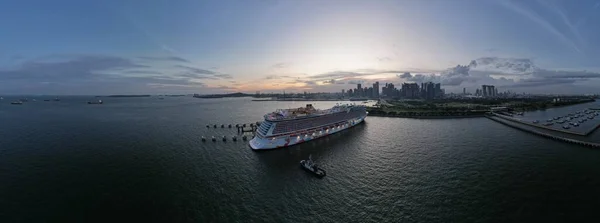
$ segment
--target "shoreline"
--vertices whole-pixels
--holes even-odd
[[[257,102],[264,101],[291,101],[295,102],[296,101],[350,101],[346,99],[345,100],[343,99],[310,99],[294,100],[276,99],[267,99],[263,100],[259,99],[253,99],[250,101],[259,101]]]
[[[474,118],[478,118],[485,117],[485,113],[479,114],[459,115],[450,115],[446,116],[442,115],[442,116],[438,115],[426,116],[421,115],[417,116],[394,115],[386,114],[380,114],[374,113],[376,114],[369,113],[368,116],[377,117],[381,117],[400,118],[421,119],[453,119]]]

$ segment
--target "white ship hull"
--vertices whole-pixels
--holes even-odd
[[[332,128],[328,130],[313,132],[315,134],[295,135],[293,133],[276,137],[265,138],[256,136],[249,142],[250,147],[254,150],[266,150],[286,147],[309,141],[339,132],[352,127],[356,125],[361,123],[367,117],[365,115],[358,118],[347,120],[342,124],[338,125],[338,127]]]

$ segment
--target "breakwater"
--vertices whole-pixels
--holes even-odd
[[[600,148],[600,143],[589,142],[558,136],[546,133],[532,129],[525,128],[522,126],[517,125],[520,124],[524,124],[520,122],[516,123],[515,121],[500,117],[496,115],[486,115],[486,117],[492,120],[511,127],[527,132],[548,138],[559,141],[576,144],[588,147],[595,148]]]
[[[457,115],[406,115],[396,114],[376,113],[369,113],[369,116],[382,117],[393,117],[402,118],[423,119],[450,119],[471,118],[478,118],[483,117],[486,115],[484,113],[478,114]]]

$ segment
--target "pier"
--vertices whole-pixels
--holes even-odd
[[[581,132],[572,131],[558,128],[554,128],[547,126],[543,126],[545,125],[531,123],[505,115],[500,114],[496,113],[492,113],[490,114],[503,119],[504,119],[522,124],[530,126],[537,128],[546,129],[552,131],[560,132],[570,134],[576,135],[583,136],[589,135],[591,133],[599,127],[600,127],[600,123],[589,129],[587,131]]]
[[[488,118],[492,120],[511,127],[527,132],[555,140],[564,142],[576,144],[588,147],[595,148],[600,148],[600,143],[588,142],[554,135],[546,133],[532,129],[525,128],[522,126],[517,125],[520,124],[526,124],[523,122],[517,122],[495,115],[491,114],[486,116]],[[555,131],[553,128],[551,131]],[[537,127],[536,125],[532,127]]]
[[[201,136],[202,142],[208,142],[207,137],[211,139],[211,141],[215,142],[220,141],[226,142],[229,138],[234,142],[238,141],[240,136],[242,141],[246,141],[253,137],[255,133],[260,125],[260,122],[256,122],[254,123],[243,123],[232,125],[234,124],[207,124],[206,127],[208,129],[214,129],[216,135],[208,136]],[[237,130],[237,135],[228,136],[221,134],[225,129],[230,131],[234,126]],[[247,136],[250,135],[245,133],[251,133],[250,137]],[[220,138],[222,140],[216,140]]]

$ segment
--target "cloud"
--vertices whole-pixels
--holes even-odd
[[[312,85],[311,86],[313,85],[317,85],[318,84],[314,81],[301,81],[304,83],[308,85]]]
[[[264,78],[268,80],[280,79],[289,78],[293,78],[293,77],[286,75],[269,75]]]
[[[575,80],[557,80],[551,79],[538,78],[534,79],[526,79],[516,82],[512,84],[504,85],[499,86],[499,87],[508,88],[514,88],[533,87],[537,87],[546,86],[557,85],[572,84],[576,82]]]
[[[465,83],[476,84],[491,84],[506,87],[533,87],[555,85],[566,85],[600,78],[600,73],[595,72],[583,71],[549,70],[537,67],[531,59],[523,58],[482,57],[471,61],[468,65],[458,65],[439,72],[427,73],[420,73],[412,74],[407,72],[395,75],[399,78],[405,81],[421,83],[430,81],[441,84],[448,87],[454,87],[464,85]]]
[[[86,55],[71,56],[62,55],[40,58],[26,61],[19,65],[11,68],[0,68],[0,90],[12,93],[22,93],[27,94],[38,93],[45,94],[49,93],[86,94],[97,92],[134,92],[147,91],[149,87],[161,85],[173,87],[178,86],[193,86],[200,87],[204,84],[192,78],[165,75],[149,66],[139,64],[128,58],[112,56]],[[171,88],[174,92],[179,89]],[[138,70],[142,67],[146,70]]]
[[[392,70],[388,70],[366,69],[359,69],[352,71],[338,71],[328,72],[320,74],[309,76],[307,78],[318,81],[325,81],[333,79],[340,80],[342,79],[357,78],[379,74],[386,74],[403,73],[407,71]]]
[[[377,57],[377,60],[380,62],[389,62],[393,60],[392,58],[388,57]]]
[[[537,68],[532,60],[527,58],[510,58],[488,57],[481,57],[470,62],[468,66],[470,68],[478,68],[479,70],[500,73],[512,74],[519,73],[531,73],[537,69]]]
[[[233,78],[230,74],[226,74],[213,71],[184,65],[176,65],[173,67],[179,68],[185,70],[181,73],[177,75],[184,77],[191,77],[201,79],[233,79]]]
[[[291,64],[289,63],[277,63],[273,65],[272,64],[272,68],[280,69],[287,68],[291,67]]]
[[[123,71],[122,73],[129,74],[159,74],[159,75],[164,73],[158,71],[144,70],[125,70],[127,71]]]
[[[407,72],[400,74],[396,76],[400,78],[410,82],[418,82],[416,83],[430,82],[441,83],[442,85],[453,86],[457,86],[461,85],[464,81],[469,81],[473,82],[478,79],[469,75],[470,66],[464,65],[458,65],[455,67],[453,67],[439,73],[439,75],[433,74],[412,74]]]
[[[397,75],[398,77],[403,78],[412,78],[412,76],[410,72],[405,72],[405,73]]]
[[[142,56],[137,58],[144,60],[158,61],[162,61],[179,62],[187,63],[191,62],[183,58],[174,56],[159,57],[147,56]]]
[[[362,80],[350,80],[346,83],[354,85],[358,84],[362,84],[365,82]]]
[[[600,78],[600,73],[589,72],[585,71],[561,71],[559,70],[555,71],[540,69],[533,73],[533,76],[549,79],[581,79]]]
[[[326,84],[335,84],[336,83],[335,79],[330,79],[332,80],[327,80],[322,83]]]
[[[225,79],[233,79],[233,77],[231,75],[227,74],[214,74],[213,76],[218,78]]]
[[[176,65],[173,67],[181,68],[187,70],[189,72],[196,74],[210,74],[208,75],[216,74],[216,72],[208,70],[197,68],[189,66],[181,65]]]
[[[176,74],[176,76],[189,78],[198,79],[203,79],[218,80],[219,78],[209,75],[199,74],[187,72],[183,72],[183,73]]]
[[[556,6],[552,1],[544,0],[537,0],[538,4],[539,4],[547,8],[551,11],[559,16],[563,22],[568,28],[571,33],[577,40],[581,45],[584,41],[581,35],[575,25],[571,22],[567,16],[560,7]]]
[[[44,60],[37,60],[27,61],[14,69],[0,70],[0,79],[7,80],[18,80],[43,81],[61,79],[86,79],[98,77],[98,72],[116,70],[142,68],[146,68],[147,66],[137,64],[126,58],[107,56],[83,56],[81,57],[75,57],[70,59],[51,62],[40,62]]]

